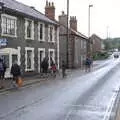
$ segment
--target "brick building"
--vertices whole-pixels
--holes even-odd
[[[52,57],[52,58],[58,66],[59,68],[59,28],[58,23],[54,20],[55,14],[51,16],[53,16],[53,18],[48,18],[49,16],[47,12],[48,12],[48,7],[54,8],[54,4],[46,2],[45,13],[47,15],[45,15],[38,11],[33,7],[28,6],[14,0],[0,0],[0,14],[1,18],[0,23],[0,42],[3,41],[7,41],[6,46],[1,46],[0,52],[0,56],[3,56],[6,62],[7,66],[7,75],[9,74],[12,63],[16,60],[18,61],[18,62],[21,66],[24,75],[32,75],[37,73],[40,72],[41,66],[41,62],[46,55],[49,59],[49,64],[50,62],[50,57]]]
[[[93,34],[90,39],[91,39],[92,43],[92,53],[93,55],[97,53],[97,52],[101,52],[104,48],[103,47],[103,41],[100,37],[95,34]]]
[[[88,38],[84,35],[77,31],[77,21],[76,17],[72,16],[71,18],[70,16],[70,22],[69,20],[70,25],[69,30],[69,39],[67,42],[67,15],[63,12],[62,11],[62,15],[59,16],[60,30],[60,38],[59,43],[60,41],[60,66],[62,62],[63,59],[65,61],[68,66],[68,68],[75,68],[82,67],[83,63],[83,62],[86,58],[87,52],[87,44]]]

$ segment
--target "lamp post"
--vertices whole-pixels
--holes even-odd
[[[66,59],[67,65],[68,68],[69,62],[68,64],[69,60],[68,61],[69,57],[69,0],[67,0],[67,40],[66,47],[67,53],[66,57],[67,61]]]
[[[94,6],[93,5],[89,5],[88,12],[88,37],[90,37],[90,26],[91,28],[90,24],[91,20],[90,22],[90,14],[91,16],[90,11],[91,13],[90,8]]]
[[[88,42],[88,54],[90,51],[90,54],[92,54],[91,51],[92,53],[92,48],[91,44],[92,44],[90,40],[90,26],[91,28],[90,24],[91,26],[90,22],[91,24],[90,17],[91,14],[89,13],[91,13],[90,8],[94,6],[90,4],[88,8],[88,37],[89,41]]]

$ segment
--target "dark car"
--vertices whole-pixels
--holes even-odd
[[[114,54],[114,58],[119,58],[119,55],[118,54]]]

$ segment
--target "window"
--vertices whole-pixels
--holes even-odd
[[[13,53],[12,58],[12,64],[16,61],[18,61],[18,55],[14,55]]]
[[[81,50],[83,47],[83,40],[81,40]]]
[[[34,39],[34,22],[32,20],[26,19],[25,24],[25,38],[28,39]]]
[[[45,48],[38,48],[38,71],[41,72],[42,72],[41,65],[42,62],[45,57]]]
[[[45,31],[45,25],[43,23],[39,23],[38,28],[38,40],[41,41],[45,41],[44,35],[45,33],[44,29]]]
[[[4,61],[7,68],[11,67],[10,66],[9,55],[1,55],[0,57],[3,58]]]
[[[53,49],[49,49],[49,68],[53,62],[54,64],[55,62],[55,50]]]
[[[50,25],[52,26],[49,26],[48,31],[48,36],[49,40],[47,41],[51,42],[55,42],[55,38],[54,40],[55,36],[55,33],[54,35],[55,31],[54,26]]]
[[[16,21],[17,21],[16,17],[11,16],[4,14],[2,14],[1,18],[2,16],[2,35],[9,36],[16,37],[16,32],[17,28]]]
[[[86,49],[86,41],[84,41],[84,49]]]
[[[25,50],[26,51],[25,58],[26,59],[25,62],[26,67],[26,71],[30,71],[34,70],[34,48],[26,47]]]

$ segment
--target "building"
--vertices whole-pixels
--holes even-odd
[[[88,38],[84,35],[77,31],[77,21],[76,17],[72,16],[71,18],[70,16],[70,22],[69,20],[70,26],[68,31],[69,35],[69,39],[67,41],[67,15],[63,12],[61,13],[63,14],[59,16],[60,30],[60,41],[59,39],[60,47],[59,45],[60,49],[60,65],[61,65],[63,60],[65,61],[69,69],[70,68],[78,68],[82,67],[83,63],[86,58],[87,52],[87,44]]]
[[[50,56],[58,66],[59,69],[59,28],[58,23],[53,19],[55,18],[50,19],[47,13],[48,12],[48,8],[54,8],[54,4],[46,2],[45,13],[45,15],[38,11],[33,7],[28,6],[16,1],[17,0],[0,0],[0,9],[1,21],[0,30],[0,44],[2,40],[2,42],[0,50],[0,56],[3,56],[5,60],[6,61],[8,74],[9,74],[12,63],[17,60],[18,62],[21,66],[24,75],[33,75],[40,72],[41,68],[41,62],[46,55],[49,59],[49,65],[50,63]],[[54,16],[52,17],[55,17],[55,13]]]
[[[101,52],[104,50],[104,46],[103,41],[100,37],[95,34],[93,34],[90,38],[92,42],[92,54],[95,55],[96,53]]]

